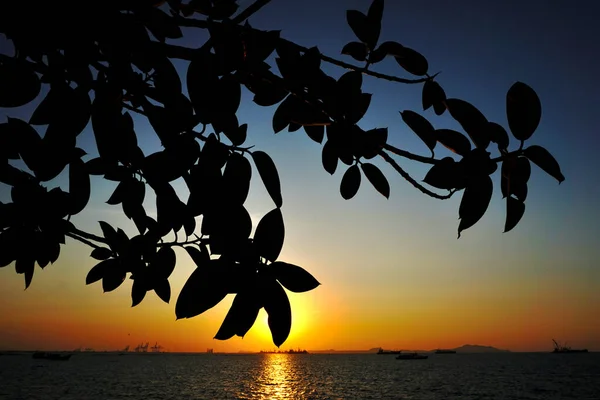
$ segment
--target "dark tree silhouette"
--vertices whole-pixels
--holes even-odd
[[[384,173],[369,160],[381,156],[395,171],[424,194],[444,200],[461,191],[458,234],[477,223],[487,210],[494,188],[490,177],[501,163],[501,192],[506,201],[505,233],[516,227],[524,212],[531,161],[560,182],[564,180],[558,164],[545,148],[526,144],[541,121],[541,104],[534,90],[519,81],[509,89],[505,100],[508,126],[519,147],[510,151],[507,131],[464,100],[448,97],[422,54],[395,41],[379,40],[384,0],[374,0],[367,12],[347,10],[347,22],[356,36],[340,53],[364,64],[357,66],[322,55],[316,47],[305,48],[280,37],[279,31],[263,31],[252,28],[246,19],[270,1],[258,0],[241,12],[234,0],[138,0],[95,2],[93,12],[74,13],[69,2],[7,1],[0,4],[0,31],[14,44],[15,55],[0,54],[0,108],[23,107],[38,97],[43,84],[50,89],[27,121],[12,117],[0,125],[0,181],[11,187],[12,203],[0,204],[0,267],[15,263],[16,273],[24,275],[26,289],[31,283],[36,263],[42,268],[56,261],[67,236],[91,246],[91,257],[99,261],[87,274],[87,285],[101,280],[104,292],[117,289],[129,275],[132,280],[132,306],[139,304],[152,289],[165,303],[172,297],[168,279],[176,264],[175,246],[183,247],[197,266],[180,292],[175,308],[177,318],[191,318],[215,306],[229,293],[237,294],[215,338],[223,340],[246,334],[264,306],[275,345],[280,346],[289,335],[292,315],[285,289],[294,292],[311,291],[320,283],[302,268],[278,259],[284,241],[283,200],[277,168],[268,154],[245,144],[247,127],[236,118],[243,86],[254,94],[253,102],[263,107],[278,104],[272,120],[273,132],[304,130],[309,138],[322,144],[322,164],[328,174],[345,167],[340,186],[341,196],[348,201],[356,195],[364,176],[382,196],[389,197],[390,188]],[[400,116],[432,152],[429,156],[413,154],[387,144],[387,129],[365,129],[357,125],[369,107],[372,95],[360,90],[364,79],[384,79],[394,84],[421,84],[423,109],[439,116],[447,111],[465,130],[435,129],[422,114],[407,109]],[[122,206],[123,213],[133,222],[140,234],[129,238],[124,231],[100,220],[101,236],[78,229],[69,219],[84,210],[90,197],[91,174],[119,183],[107,203]],[[244,205],[249,189],[253,162],[275,207],[261,219],[251,239],[252,222]],[[146,155],[140,148],[131,112],[146,117],[163,145],[162,150]],[[208,30],[210,39],[199,48],[186,48],[166,42],[182,37],[182,26]],[[413,80],[384,75],[369,69],[386,57],[393,57],[404,71],[419,77]],[[432,165],[421,184],[398,165],[394,156]],[[85,160],[86,152],[75,141],[90,121],[99,157]],[[186,97],[172,59],[188,60]],[[143,203],[148,187],[156,194],[156,220],[147,215]],[[349,70],[336,80],[321,71],[322,61]],[[181,201],[171,183],[182,177],[190,193],[187,203]],[[67,165],[69,191],[51,185]],[[434,158],[438,143],[456,153],[454,157]],[[265,61],[275,51],[278,74]],[[493,159],[488,149],[492,143],[498,155]],[[175,234],[175,241],[165,242],[163,238]],[[46,126],[43,136],[35,128]]]

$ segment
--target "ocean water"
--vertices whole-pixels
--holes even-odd
[[[319,355],[256,354],[252,355],[200,354],[103,355],[82,353],[74,355],[69,361],[35,360],[29,355],[0,355],[0,399],[23,400],[81,399],[96,400],[128,399],[132,400],[205,399],[373,399],[460,400],[473,399],[548,400],[559,399],[600,400],[600,353],[578,354],[556,354],[528,353],[432,355],[426,360],[396,360],[394,356],[369,354]]]

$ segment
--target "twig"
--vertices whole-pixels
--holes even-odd
[[[70,232],[66,232],[65,235],[66,236],[71,237],[71,238],[81,242],[95,249],[102,247],[100,246],[99,246],[89,241]]]
[[[433,158],[417,155],[404,150],[400,149],[386,143],[383,147],[384,149],[389,151],[394,154],[416,161],[429,164],[435,164],[440,161]]]
[[[405,171],[385,152],[382,149],[379,154],[387,162],[406,180],[423,193],[428,195],[431,197],[443,200],[448,199],[456,192],[451,190],[450,193],[446,195],[440,195],[436,193],[431,191],[420,184],[415,180]]]

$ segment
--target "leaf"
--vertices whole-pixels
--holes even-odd
[[[432,152],[435,147],[437,141],[434,127],[432,126],[430,122],[419,114],[415,112],[408,110],[404,111],[400,113],[404,122],[413,130]]]
[[[212,260],[206,265],[199,266],[190,276],[184,285],[180,293],[176,304],[175,311],[177,319],[194,317],[216,306],[228,293],[228,288],[226,278],[228,278],[219,267],[223,267],[218,260]]]
[[[150,262],[150,267],[156,271],[157,276],[165,279],[169,277],[173,271],[175,267],[176,261],[176,256],[174,250],[170,247],[161,247],[157,252],[155,258]]]
[[[202,251],[195,247],[191,246],[184,246],[185,249],[196,265],[198,267],[204,267],[208,265],[210,261],[210,256],[207,251]]]
[[[269,264],[269,269],[273,272],[274,276],[284,287],[292,292],[299,293],[310,291],[321,285],[311,274],[301,267],[291,264],[279,261]]]
[[[81,158],[75,158],[70,162],[69,169],[69,196],[70,204],[69,211],[70,215],[75,215],[82,211],[87,205],[90,199],[91,189],[90,177],[87,171],[87,167]]]
[[[346,96],[354,96],[361,93],[361,88],[363,80],[361,72],[355,71],[349,71],[344,74],[338,79],[337,83],[337,87],[340,92],[342,99]]]
[[[459,163],[457,163],[450,157],[444,157],[431,168],[426,175],[423,181],[432,186],[441,189],[448,189],[446,190],[463,188],[464,176],[463,171]]]
[[[16,259],[15,267],[17,274],[24,274],[25,280],[25,290],[30,286],[34,273],[35,265],[35,257],[30,254],[26,254]]]
[[[446,100],[446,96],[445,92],[438,82],[432,80],[428,80],[423,84],[422,95],[422,101],[423,109],[426,110],[433,106],[434,106],[434,110],[437,115],[442,115],[446,108],[443,102]]]
[[[434,131],[438,142],[440,143],[451,151],[455,153],[463,156],[467,154],[471,151],[471,144],[469,140],[465,136],[458,132],[450,129],[439,129]]]
[[[278,347],[282,345],[289,335],[291,328],[292,318],[290,302],[285,291],[277,281],[271,281],[264,284],[263,293],[263,302],[265,310],[268,315],[268,325],[272,335],[273,343]]]
[[[259,256],[263,257],[272,262],[273,262],[278,258],[284,243],[285,231],[283,217],[280,208],[276,208],[265,215],[258,223],[254,236],[254,246],[256,249]]]
[[[88,273],[86,277],[86,285],[96,282],[104,278],[105,275],[112,269],[117,267],[118,261],[115,259],[109,259],[100,262],[93,267]]]
[[[508,135],[506,131],[502,126],[498,124],[493,122],[488,122],[488,128],[489,136],[491,141],[497,144],[499,150],[507,150],[509,145],[509,139]]]
[[[223,175],[223,186],[225,190],[227,200],[238,204],[242,204],[246,201],[249,191],[251,179],[252,171],[250,163],[244,156],[237,153],[232,153],[228,159]]]
[[[521,201],[514,198],[508,195],[507,200],[507,213],[505,225],[504,233],[511,231],[518,223],[521,219],[524,214],[525,210],[525,204]]]
[[[115,243],[117,240],[117,235],[116,231],[112,226],[107,223],[103,221],[99,221],[99,224],[103,233],[104,238],[106,239],[109,245],[112,248],[111,244]]]
[[[307,135],[314,141],[320,144],[323,141],[325,130],[324,126],[320,125],[304,125],[303,127]]]
[[[489,146],[490,138],[488,131],[488,122],[484,115],[475,107],[471,104],[463,100],[457,99],[447,99],[446,104],[451,115],[462,127],[469,136],[477,148],[485,149]]]
[[[375,47],[379,34],[379,29],[368,21],[367,16],[361,12],[356,10],[348,10],[346,14],[347,22],[359,40],[367,45],[371,50]]]
[[[270,156],[266,153],[262,151],[253,151],[251,155],[261,178],[267,190],[267,191],[277,207],[281,207],[283,202],[279,177],[276,167]]]
[[[524,155],[531,161],[551,176],[558,180],[559,184],[563,182],[565,178],[561,171],[560,167],[558,163],[555,159],[546,149],[538,145],[534,145],[530,146],[524,150]]]
[[[258,315],[259,311],[262,306],[257,295],[250,290],[246,290],[237,294],[234,299],[230,308],[220,328],[214,338],[218,340],[225,340],[229,339],[235,335],[239,336],[243,338],[248,331],[253,325]]]
[[[342,196],[346,201],[354,197],[358,191],[361,181],[361,176],[359,168],[357,165],[353,165],[347,169],[342,178],[340,188],[340,192]]]
[[[165,279],[160,279],[154,283],[154,290],[158,297],[166,303],[168,304],[170,300],[171,292],[170,284],[169,283],[168,279],[164,278]]]
[[[477,180],[469,183],[464,192],[459,208],[459,215],[460,221],[458,231],[458,237],[460,238],[461,232],[471,227],[478,222],[485,213],[489,205],[493,191],[493,184],[491,179],[488,175],[484,175]]]
[[[369,23],[378,23],[380,24],[382,19],[384,7],[384,1],[382,0],[373,0],[370,6],[368,11],[367,16]]]
[[[145,283],[142,279],[135,279],[132,286],[131,299],[132,297],[132,307],[136,306],[142,302],[147,292],[147,289]]]
[[[396,55],[395,58],[396,62],[404,69],[408,72],[414,75],[421,76],[426,75],[428,70],[428,64],[427,60],[423,55],[416,51],[412,49],[407,47],[403,47],[401,55]]]
[[[368,53],[368,48],[364,43],[358,42],[349,42],[342,48],[341,54],[349,55],[353,58],[358,61],[365,61]]]
[[[537,128],[541,119],[541,103],[535,91],[530,87],[524,83],[520,82],[515,82],[507,92],[506,103],[507,116],[509,127],[514,137],[518,140],[524,141],[530,138]]]
[[[332,175],[335,173],[338,163],[338,156],[335,150],[335,148],[332,142],[328,140],[324,145],[322,151],[322,163],[325,170]]]
[[[386,178],[379,168],[373,164],[369,163],[362,163],[361,166],[362,171],[378,192],[382,194],[384,197],[389,198],[390,194],[390,187],[388,182]]]
[[[99,247],[94,249],[91,253],[91,257],[97,260],[105,260],[113,256],[113,252],[109,249],[107,248]]]
[[[105,274],[102,279],[102,286],[104,292],[110,292],[116,289],[125,281],[126,275],[125,271],[121,270],[121,268],[110,268]]]
[[[13,58],[3,57],[0,63],[0,96],[0,107],[9,108],[22,106],[30,102],[36,98],[40,91],[41,87],[40,79],[24,60]]]

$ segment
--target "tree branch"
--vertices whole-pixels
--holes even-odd
[[[89,241],[70,232],[66,232],[64,235],[81,242],[95,249],[101,247]]]
[[[431,191],[420,184],[415,180],[394,161],[385,151],[381,150],[378,154],[387,162],[406,180],[423,193],[428,195],[431,197],[442,200],[449,199],[456,191],[450,191],[450,193],[446,195],[440,195],[436,193]]]
[[[417,155],[401,149],[395,147],[386,143],[383,147],[384,149],[389,151],[394,154],[416,161],[433,165],[440,161],[434,158]]]
[[[384,74],[369,70],[365,67],[360,67],[336,59],[323,54],[319,52],[321,60],[346,69],[360,72],[363,74],[390,81],[407,84],[413,84],[422,83],[433,78],[439,74],[432,75],[434,76],[415,79],[406,79]],[[181,58],[190,60],[196,50],[178,46],[161,43],[165,51],[169,50],[168,57]],[[175,21],[179,26],[206,29],[215,22],[190,18],[179,17],[175,16]],[[310,49],[280,37],[285,44],[294,46],[300,51],[305,52]],[[210,46],[210,39],[202,47]],[[254,29],[248,28],[244,27],[244,29]],[[235,18],[233,21],[236,22]]]
[[[94,235],[78,229],[73,226],[73,227],[68,230],[65,234],[71,236],[71,234],[74,234],[86,239],[87,239],[102,243],[107,244],[106,239],[102,237]]]

